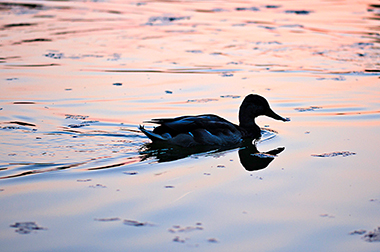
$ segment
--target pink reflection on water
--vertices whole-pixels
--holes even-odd
[[[378,199],[378,164],[377,151],[379,118],[378,61],[378,7],[374,1],[316,1],[305,4],[298,1],[275,1],[270,3],[259,1],[234,2],[230,1],[189,2],[167,1],[134,2],[117,1],[40,1],[36,3],[2,3],[1,52],[0,111],[0,157],[1,239],[2,249],[25,251],[67,247],[105,250],[125,248],[137,251],[175,251],[182,245],[204,250],[217,249],[252,248],[252,244],[259,250],[299,250],[305,247],[331,251],[378,251],[376,243],[368,244],[358,236],[347,235],[350,231],[362,229],[369,231],[377,227],[378,205],[369,199]],[[285,149],[266,169],[249,173],[240,164],[237,149],[216,153],[203,153],[175,161],[159,163],[156,157],[141,162],[141,147],[149,141],[136,131],[138,125],[150,118],[213,113],[236,123],[240,102],[248,93],[257,93],[266,97],[276,112],[293,120],[286,124],[258,117],[259,126],[279,132],[275,138],[259,143],[257,147],[262,153],[284,145]],[[24,221],[35,222],[48,229],[33,236],[34,243],[27,242],[8,225]],[[176,225],[186,227],[202,222],[203,230],[180,236],[181,245],[172,241],[176,238],[167,230]],[[123,226],[122,221],[102,222],[93,219],[112,218],[158,224],[153,227]],[[351,156],[314,158],[312,153],[331,153],[340,151],[356,152]],[[124,173],[132,170],[139,172],[133,176]],[[218,243],[207,243],[214,236]]]

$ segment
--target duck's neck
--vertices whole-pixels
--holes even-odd
[[[257,138],[261,136],[261,131],[260,127],[256,124],[254,119],[250,118],[250,120],[245,120],[241,118],[240,117],[240,122],[239,126],[244,130],[244,138]]]

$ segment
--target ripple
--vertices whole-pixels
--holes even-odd
[[[51,63],[47,63],[47,64],[42,63],[40,64],[7,64],[4,66],[13,68],[24,67],[26,68],[29,67],[33,68],[38,67],[36,68],[41,67],[47,67],[56,66],[60,66],[60,64]]]
[[[175,21],[184,20],[188,20],[191,18],[188,16],[182,16],[178,17],[170,16],[157,16],[153,17],[150,17],[148,23],[147,21],[146,25],[168,25]]]
[[[216,101],[218,101],[218,99],[212,98],[203,98],[201,99],[193,99],[187,100],[187,103],[206,103]]]
[[[313,154],[310,156],[317,157],[333,157],[340,156],[345,157],[353,155],[356,155],[356,153],[348,151],[337,151],[339,152],[334,152],[319,154]]]
[[[260,11],[260,9],[256,7],[238,7],[234,9],[237,11]]]
[[[15,45],[18,45],[24,43],[42,42],[49,42],[53,41],[51,39],[43,38],[36,38],[34,39],[30,39],[24,40],[17,42],[12,43]]]
[[[285,13],[292,14],[303,15],[307,15],[313,12],[314,11],[304,10],[286,10]]]
[[[0,29],[6,29],[17,27],[33,26],[37,25],[37,23],[14,23],[10,24],[3,25],[3,27],[1,28]]]
[[[88,69],[87,71],[103,72],[120,73],[167,73],[182,74],[180,73],[187,74],[221,74],[229,72],[241,71],[241,69],[217,69],[210,67],[195,67],[193,68],[186,68],[164,69]]]
[[[313,111],[317,109],[321,109],[323,107],[313,106],[309,106],[311,107],[303,108],[296,108],[294,109],[300,112]]]

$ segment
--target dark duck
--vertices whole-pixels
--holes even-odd
[[[274,112],[265,98],[256,94],[250,94],[245,97],[239,109],[239,125],[230,122],[225,119],[213,114],[207,114],[192,116],[183,116],[172,118],[153,119],[145,122],[159,124],[153,131],[146,130],[143,126],[139,126],[140,130],[155,143],[160,142],[184,147],[203,146],[231,146],[239,144],[245,139],[256,139],[261,137],[261,129],[255,122],[255,118],[262,115],[270,117],[277,120],[288,121],[291,119],[282,117]]]

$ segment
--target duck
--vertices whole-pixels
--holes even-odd
[[[249,94],[244,99],[240,106],[238,115],[239,121],[239,125],[233,123],[217,115],[212,114],[190,115],[171,118],[162,118],[152,119],[148,121],[144,121],[144,123],[151,123],[159,125],[153,129],[153,131],[145,129],[143,125],[139,125],[139,130],[143,133],[154,143],[161,143],[183,147],[206,146],[232,146],[237,145],[246,139],[257,139],[261,137],[261,128],[255,123],[255,119],[259,116],[267,116],[273,119],[288,122],[290,118],[285,118],[279,115],[272,110],[268,102],[264,97],[257,94]]]

